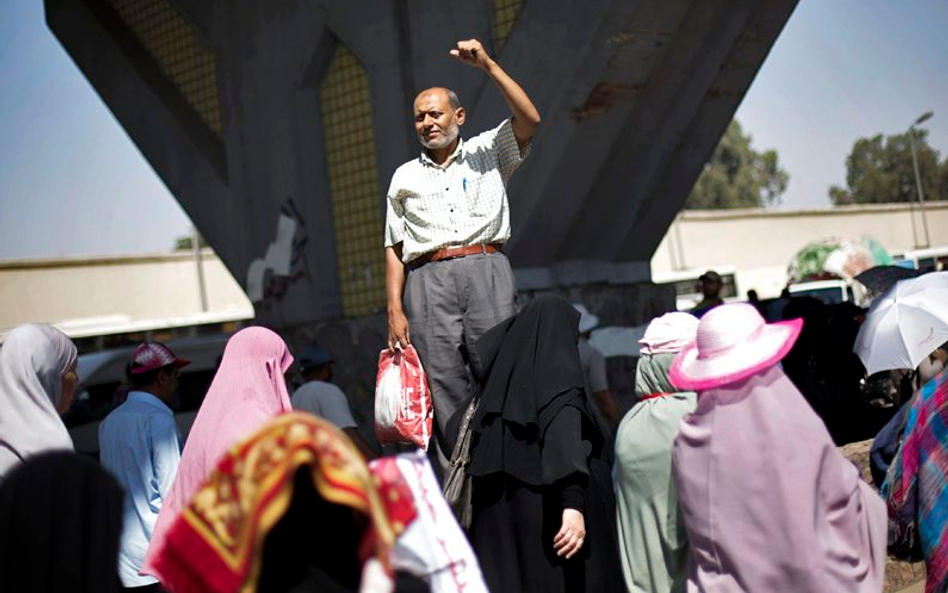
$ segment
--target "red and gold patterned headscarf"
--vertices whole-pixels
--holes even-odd
[[[253,435],[232,448],[178,517],[155,561],[155,569],[162,584],[176,592],[251,593],[256,591],[260,576],[262,555],[266,537],[286,513],[292,500],[296,474],[301,467],[309,468],[315,490],[327,502],[347,507],[367,518],[359,549],[361,563],[375,557],[390,574],[389,553],[396,538],[417,515],[409,490],[374,479],[365,462],[349,439],[333,425],[310,414],[290,413],[279,416]]]

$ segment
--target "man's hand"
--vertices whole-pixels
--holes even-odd
[[[409,331],[409,326],[407,318],[402,311],[391,312],[391,310],[388,315],[388,344],[389,348],[392,352],[396,351],[397,347],[404,348],[410,344]]]
[[[540,122],[540,114],[522,88],[491,58],[478,40],[471,39],[464,41],[459,41],[456,49],[451,50],[450,54],[456,59],[466,64],[480,68],[496,83],[512,113],[512,128],[521,152],[533,136],[536,129]]]
[[[554,549],[558,555],[570,560],[582,547],[586,536],[584,517],[582,513],[576,509],[566,508],[563,511],[561,528],[554,538]]]
[[[408,322],[402,307],[402,297],[405,281],[405,264],[401,261],[402,251],[402,243],[385,248],[386,270],[386,288],[388,323],[388,337],[387,342],[390,349],[394,354],[397,342],[403,348],[410,344]]]
[[[456,59],[466,64],[486,70],[492,62],[491,58],[478,40],[474,39],[457,42],[457,49],[451,49],[450,54]]]

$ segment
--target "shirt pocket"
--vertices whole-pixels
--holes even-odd
[[[465,203],[471,216],[477,218],[490,219],[500,216],[504,194],[503,184],[498,171],[492,170],[486,173],[469,177],[465,181]]]

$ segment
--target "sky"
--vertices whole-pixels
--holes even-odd
[[[3,0],[0,10],[0,144],[0,259],[168,252],[177,237],[189,233],[190,220],[46,26],[40,0]],[[845,184],[845,158],[857,137],[904,132],[917,116],[932,109],[936,115],[923,126],[930,131],[929,142],[944,157],[948,149],[948,0],[801,0],[735,114],[758,150],[775,148],[791,179],[780,208],[829,207],[828,186]]]
[[[929,131],[929,143],[944,158],[948,151],[948,29],[948,3],[944,0],[801,0],[746,95],[736,115],[757,149],[776,148],[783,167],[790,173],[790,182],[781,208],[828,207],[828,186],[845,186],[845,159],[857,138],[902,133],[924,112],[934,110],[935,116],[921,126]]]

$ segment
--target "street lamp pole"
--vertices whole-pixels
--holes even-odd
[[[200,244],[201,238],[196,226],[192,226],[192,231],[191,235],[192,243],[192,251],[197,273],[198,293],[202,313],[208,312],[208,306],[206,286],[202,261],[202,249]]]
[[[909,128],[909,135],[913,164],[917,187],[917,195],[921,214],[925,240],[924,244],[919,246],[925,248],[930,247],[930,239],[924,202],[924,198],[915,143],[915,134],[917,126],[934,116],[932,111],[928,111],[919,117]]]

